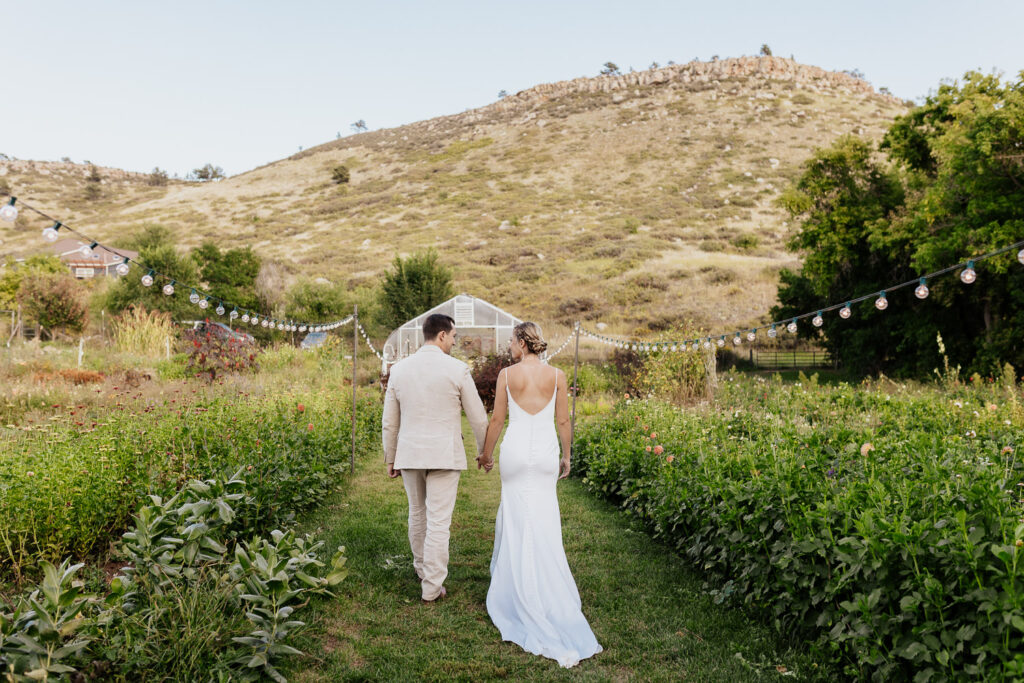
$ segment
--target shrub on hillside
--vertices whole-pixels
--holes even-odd
[[[380,322],[390,329],[397,327],[416,316],[451,298],[455,293],[452,284],[452,271],[441,263],[437,252],[431,248],[404,258],[396,256],[392,265],[393,269],[384,274],[380,292]]]
[[[332,181],[336,184],[345,184],[350,182],[350,172],[346,165],[337,165],[332,170]]]

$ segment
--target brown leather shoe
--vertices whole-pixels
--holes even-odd
[[[442,585],[439,595],[435,598],[431,600],[422,599],[422,602],[429,604],[432,603],[437,602],[446,598],[447,596],[447,590]]]

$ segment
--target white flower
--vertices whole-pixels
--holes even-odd
[[[962,408],[963,405],[961,401],[958,400],[953,402],[954,406],[958,408]]]

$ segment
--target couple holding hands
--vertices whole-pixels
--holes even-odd
[[[402,478],[409,502],[408,528],[414,568],[421,583],[423,601],[432,602],[445,598],[450,528],[460,474],[468,467],[462,434],[461,414],[464,410],[475,434],[479,451],[478,466],[489,473],[495,464],[492,456],[508,415],[509,423],[500,447],[501,498],[497,514],[486,609],[504,640],[514,642],[527,651],[556,660],[561,666],[570,667],[602,650],[581,610],[581,601],[563,549],[556,483],[570,472],[571,433],[566,376],[539,359],[546,347],[537,325],[528,321],[515,326],[510,348],[515,364],[500,371],[497,381],[493,414],[489,421],[467,364],[450,356],[457,334],[452,317],[434,313],[423,322],[424,346],[392,368],[383,405],[382,436],[388,477]]]

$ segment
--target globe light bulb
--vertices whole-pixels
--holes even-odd
[[[717,339],[715,344],[719,347],[723,347],[725,344],[725,340],[724,335]]]
[[[257,314],[255,314],[251,317],[250,322],[250,324],[255,325],[259,324],[260,320]]]
[[[732,341],[735,346],[739,346],[742,342],[742,340],[739,334],[737,333],[734,337]]]
[[[279,331],[283,331],[284,327],[284,325],[282,322],[278,322],[276,326],[276,327]]]
[[[822,327],[823,323],[822,311],[818,311],[818,312],[812,320],[812,324],[816,327]]]
[[[795,319],[788,323],[786,328],[789,333],[796,334],[798,327]]]
[[[677,352],[678,350],[678,346],[677,344],[673,344],[671,347],[671,352]]]
[[[154,281],[153,275],[154,271],[151,270],[141,278],[141,282],[145,287],[149,287],[153,285]]]
[[[123,261],[115,267],[115,272],[120,276],[126,276],[130,271],[130,267],[129,260],[126,256]]]
[[[237,310],[237,307],[236,307],[230,312],[229,317],[230,320],[234,320],[239,317],[239,314]]]
[[[710,340],[705,339],[703,343],[703,347],[705,350],[709,350],[712,346]]]
[[[974,267],[974,261],[968,261],[967,266],[961,273],[960,276],[961,281],[966,284],[970,284],[976,281],[977,276]]]
[[[199,303],[200,299],[199,295],[193,287],[190,294],[189,301],[194,305]]]
[[[1024,249],[1022,249],[1018,252],[1017,256],[1017,260],[1023,265],[1024,265]]]
[[[243,312],[241,316],[241,322],[244,323],[249,323],[250,319],[250,317],[248,313],[247,312]]]
[[[883,290],[879,295],[875,302],[875,307],[879,310],[885,310],[888,306],[888,302],[886,296],[886,294]]]
[[[99,244],[93,241],[90,245],[83,245],[79,248],[79,252],[84,256],[91,256],[94,252],[95,247]]]
[[[747,333],[747,340],[750,342],[754,342],[756,339],[756,333],[753,329]]]
[[[8,203],[1,208],[0,209],[0,219],[10,222],[14,222],[16,220],[18,213],[18,208],[15,206],[16,198],[11,196]]]
[[[50,243],[54,242],[59,238],[58,231],[62,225],[59,221],[54,223],[54,225],[46,228],[42,232],[42,236],[44,240]]]
[[[261,323],[261,325],[262,327],[267,328],[269,323],[268,322],[266,319],[263,319]]]
[[[170,296],[174,294],[175,290],[174,281],[165,285],[162,290],[165,295]]]
[[[929,289],[926,284],[926,279],[922,277],[919,282],[919,285],[915,288],[914,292],[916,297],[923,300],[928,297],[929,293]]]
[[[216,312],[219,316],[224,316],[226,310],[222,303],[219,303],[216,309],[215,308]]]
[[[849,319],[852,314],[852,310],[848,302],[844,307],[840,309],[839,314],[841,318],[845,319]]]
[[[299,332],[306,332],[307,328],[307,326],[305,325],[300,325],[299,328]]]
[[[636,351],[637,349],[637,345],[635,344],[633,344],[631,350]]]
[[[209,304],[209,299],[210,298],[206,297],[199,300],[198,305],[200,308],[204,310],[208,308]]]
[[[768,334],[768,337],[773,339],[777,337],[777,330],[775,325],[772,325],[769,330],[767,334]]]

